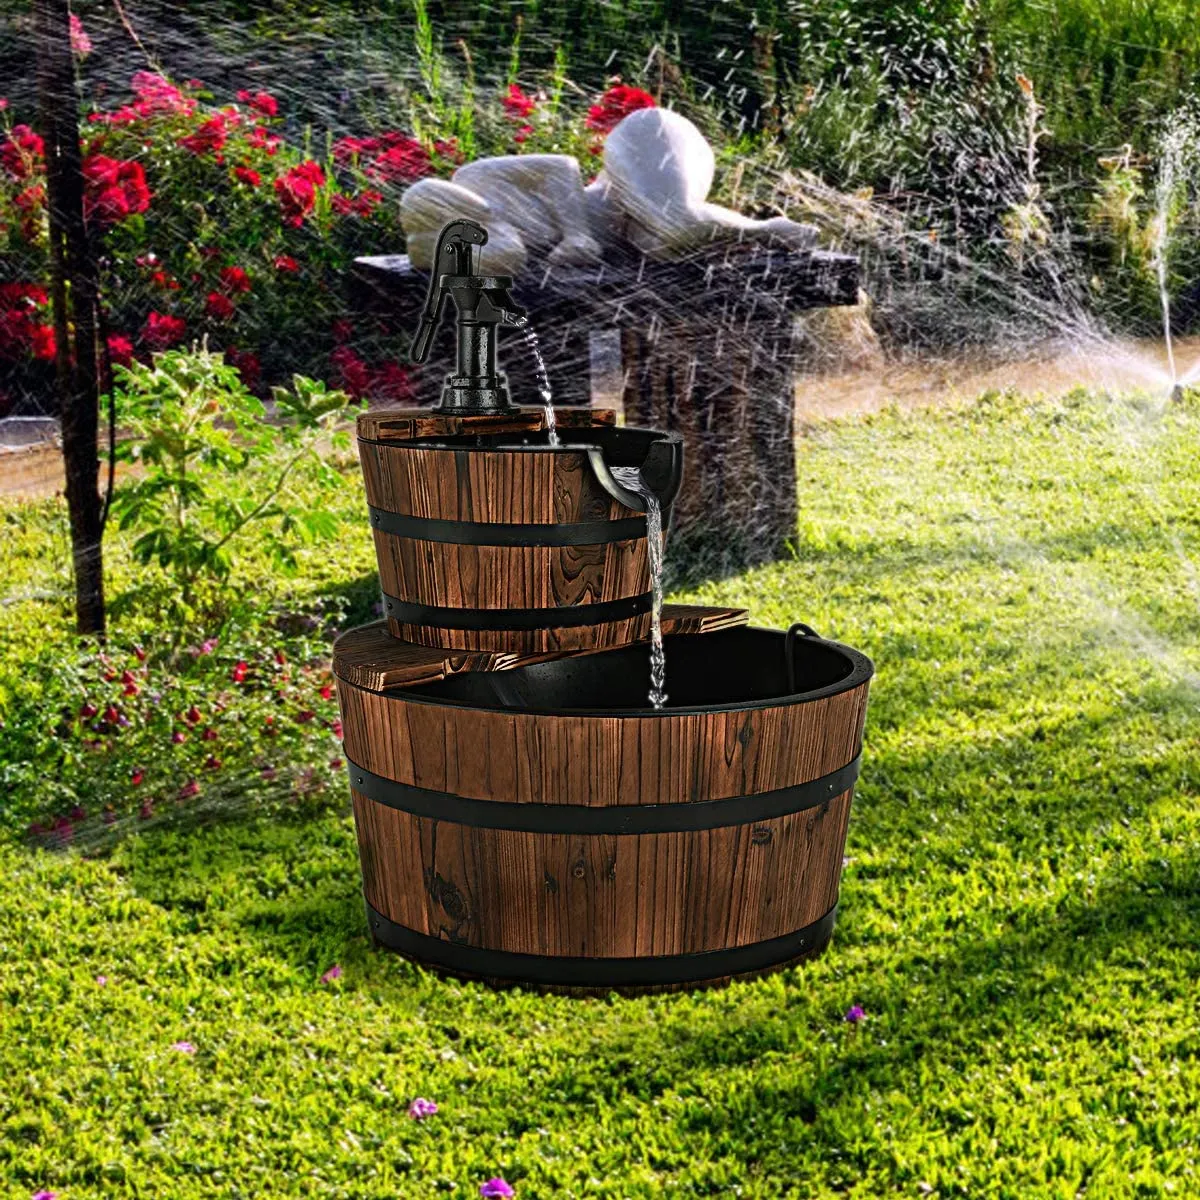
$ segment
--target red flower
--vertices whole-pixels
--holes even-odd
[[[510,119],[523,120],[535,110],[537,103],[535,98],[524,93],[516,83],[511,83],[502,102],[506,113]]]
[[[313,720],[316,714],[310,710],[302,710],[297,713],[295,718],[298,723],[304,724]]]
[[[520,127],[514,135],[513,139],[515,143],[520,144],[524,142],[533,132],[533,126],[529,124],[525,124]]]
[[[329,761],[329,767],[333,770],[339,770],[344,766],[342,758],[334,758]]]
[[[585,124],[587,128],[604,133],[610,132],[624,117],[637,110],[657,106],[654,98],[643,90],[621,84],[615,84],[604,92],[598,103],[589,108]]]
[[[141,332],[141,339],[148,348],[155,349],[164,349],[177,344],[183,339],[186,333],[186,322],[180,318],[151,311]]]
[[[52,361],[56,355],[56,344],[54,327],[47,325],[33,325],[31,331],[31,350],[35,359],[46,361]]]
[[[334,736],[339,739],[343,738],[344,733],[342,721],[339,719],[335,719],[331,726],[331,730]]]
[[[92,52],[92,44],[77,14],[71,13],[69,17],[69,25],[71,48],[73,53],[79,57],[83,57]]]
[[[221,269],[219,273],[222,289],[228,293],[248,293],[251,289],[251,283],[247,272],[239,266],[229,266]]]
[[[332,200],[333,210],[341,215],[354,215],[362,217],[368,217],[376,206],[382,201],[383,197],[381,193],[367,188],[354,197],[350,197],[340,194],[335,195]]]
[[[337,140],[333,146],[333,155],[336,162],[343,164],[356,160],[364,154],[372,153],[380,147],[379,139],[373,138],[361,138],[348,136]]]
[[[201,740],[208,742],[218,740],[218,732],[210,726],[205,728],[201,736]]]
[[[183,744],[187,739],[188,734],[184,731],[176,731],[172,734],[171,741],[174,744]]]
[[[89,702],[85,702],[80,708],[79,715],[82,719],[90,719],[98,714],[98,708]]]
[[[103,719],[107,724],[114,724],[119,720],[120,716],[119,710],[114,706],[110,705],[104,710]]]
[[[155,286],[163,290],[179,290],[180,286],[179,282],[171,277],[166,271],[160,270],[156,270],[151,275],[151,283]]]
[[[133,648],[133,653],[139,662],[145,662],[147,657],[146,651],[140,645],[135,645]]]
[[[144,779],[144,770],[140,768],[136,768],[131,771],[130,778],[131,786],[140,786]]]
[[[40,307],[49,303],[48,293],[40,285],[29,283],[8,283],[0,285],[0,309]]]
[[[204,767],[209,770],[218,770],[222,765],[221,760],[212,755],[211,755],[205,760]]]
[[[210,292],[206,298],[206,314],[216,320],[228,320],[232,318],[235,312],[235,307],[232,301],[224,294],[217,292]]]
[[[445,140],[435,140],[433,149],[436,154],[455,163],[461,163],[464,157],[455,137]]]
[[[284,223],[294,227],[301,226],[304,218],[314,207],[317,188],[325,184],[325,174],[318,163],[308,160],[291,169],[275,180],[273,185],[280,203]]]
[[[38,183],[26,187],[14,197],[14,204],[21,215],[20,232],[25,241],[34,241],[38,230],[38,220],[45,203],[46,189],[44,184]]]
[[[180,789],[177,797],[181,800],[193,797],[199,794],[200,790],[200,786],[195,779],[191,779],[184,785]]]
[[[250,351],[245,351],[230,347],[223,352],[227,361],[237,369],[246,387],[252,391],[258,386],[261,374],[261,365],[257,355]]]
[[[287,255],[280,255],[275,258],[274,263],[275,268],[280,271],[290,273],[294,273],[299,271],[299,264],[295,258]]]
[[[84,202],[85,219],[98,221],[101,225],[110,226],[123,220],[130,215],[143,212],[149,207],[151,196],[141,164],[131,161],[120,161],[101,155],[90,155],[84,159],[82,169],[85,183]]]
[[[107,337],[107,345],[110,358],[115,365],[129,366],[133,359],[134,348],[131,340],[123,335],[119,334],[112,334]],[[144,660],[144,652],[141,659]]]
[[[258,172],[247,166],[239,165],[234,167],[234,174],[237,179],[242,182],[253,188],[257,188],[261,183],[261,176]]]
[[[196,706],[192,705],[184,715],[185,720],[190,724],[194,725],[200,721],[202,715]]]
[[[388,183],[410,183],[433,173],[434,168],[428,152],[422,144],[415,139],[401,135],[389,135],[390,145],[374,158],[365,171],[372,178]]]
[[[352,349],[343,346],[334,350],[331,356],[331,361],[338,371],[342,388],[356,398],[360,398],[366,394],[370,385],[370,374],[366,365]]]
[[[250,132],[247,139],[249,144],[256,148],[264,150],[268,156],[274,156],[282,139],[279,135],[271,133],[262,125],[256,125]]]
[[[226,114],[218,113],[204,121],[192,134],[178,138],[178,143],[193,154],[200,155],[208,153],[218,154],[227,141],[229,119]]]
[[[20,124],[13,127],[6,142],[0,146],[0,164],[16,179],[26,178],[40,168],[44,160],[44,143],[42,138],[26,124]]]
[[[231,680],[235,683],[241,683],[245,681],[248,670],[248,663],[243,660],[239,660],[231,671]]]
[[[386,362],[372,373],[368,394],[374,399],[396,402],[407,402],[414,399],[414,390],[411,376],[407,368],[396,362]]]
[[[354,331],[352,323],[346,318],[339,318],[332,323],[331,328],[331,332],[336,342],[340,343],[344,343],[348,341],[352,338]]]
[[[237,92],[237,100],[248,105],[252,109],[265,116],[272,118],[278,116],[278,103],[275,97],[268,93],[263,91],[252,93],[246,90]]]
[[[327,700],[332,699],[333,693],[333,689],[332,684],[324,684],[318,691],[318,693],[322,699]]]
[[[139,817],[142,819],[150,819],[153,815],[153,802],[147,798],[142,804],[139,809]]]

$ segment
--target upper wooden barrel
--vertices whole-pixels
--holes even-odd
[[[462,673],[430,685],[378,694],[355,684],[349,643],[335,646],[334,662],[369,917],[376,939],[409,955],[459,973],[573,989],[670,987],[761,971],[818,951],[832,932],[853,786],[857,775],[871,663],[853,650],[825,640],[744,628],[666,639],[668,708],[647,708],[648,648],[636,646],[501,671]]]
[[[649,636],[651,590],[645,513],[624,500],[604,465],[614,445],[616,459],[645,456],[657,441],[667,445],[667,435],[613,428],[604,418],[587,427],[565,420],[560,446],[549,446],[544,430],[497,428],[497,418],[482,418],[478,425],[437,430],[415,426],[402,437],[381,427],[377,413],[359,419],[359,446],[387,621],[395,636],[422,645],[455,649],[536,652],[617,646]],[[673,488],[665,488],[668,512]]]

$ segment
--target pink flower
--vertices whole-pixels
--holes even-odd
[[[438,1113],[438,1107],[437,1103],[422,1097],[417,1097],[408,1106],[407,1113],[410,1118],[419,1121],[424,1120]]]
[[[218,292],[210,292],[206,298],[205,308],[206,314],[214,319],[223,321],[231,319],[235,313],[235,306],[228,296]]]
[[[182,800],[192,798],[200,793],[200,786],[195,779],[191,779],[180,788],[178,794],[178,799]]]
[[[314,207],[317,189],[326,183],[325,175],[319,164],[310,160],[292,168],[274,181],[273,185],[279,202],[284,223],[297,228],[303,224],[303,219]]]
[[[31,1200],[54,1200],[60,1194],[54,1191],[42,1189],[32,1194]]]
[[[587,128],[607,134],[626,116],[637,110],[656,106],[655,99],[644,90],[617,83],[604,92],[598,103],[589,108],[585,124]]]
[[[339,718],[333,721],[331,725],[331,730],[336,739],[340,740],[343,736],[343,725],[341,719]]]
[[[289,273],[294,273],[299,271],[299,264],[295,258],[287,255],[280,255],[275,258],[274,263],[275,268],[279,271]]]
[[[172,1044],[170,1049],[186,1055],[194,1055],[196,1052],[196,1047],[188,1041],[180,1040]]]
[[[310,722],[314,719],[316,714],[310,710],[301,710],[296,714],[295,719],[298,723],[305,724]]]
[[[341,966],[334,963],[320,978],[321,984],[327,984],[341,977],[343,972]]]
[[[161,350],[168,348],[182,341],[186,333],[186,322],[180,318],[151,311],[141,332],[141,339],[148,348]]]
[[[262,125],[256,125],[250,132],[247,139],[248,143],[253,147],[264,150],[268,156],[274,156],[282,140],[280,136],[270,132]]]
[[[106,975],[99,975],[95,977],[95,982],[97,985],[102,987],[107,985],[109,981]]]
[[[261,175],[256,170],[244,165],[239,165],[234,167],[234,174],[237,179],[242,182],[253,188],[257,188],[261,183]]]
[[[213,638],[204,640],[198,650],[199,655],[207,655],[214,652],[218,644],[219,639]]]
[[[187,739],[187,733],[183,731],[175,731],[171,737],[171,742],[174,744],[183,744]]]
[[[856,1004],[850,1007],[845,1014],[844,1019],[847,1023],[856,1024],[865,1019],[866,1015],[865,1011],[860,1005]]]
[[[277,772],[275,768],[271,766],[266,766],[261,769],[261,774],[263,779],[269,782],[276,780]]]
[[[495,1177],[480,1185],[480,1196],[487,1200],[496,1200],[496,1198],[510,1198],[516,1195],[514,1190],[502,1177]]]
[[[69,18],[71,49],[75,55],[82,58],[92,52],[92,44],[77,14],[71,13]]]
[[[201,739],[206,742],[210,742],[218,740],[218,734],[216,730],[210,726],[207,726],[202,733]]]
[[[278,116],[278,103],[275,97],[268,93],[263,91],[252,93],[246,90],[237,92],[237,100],[248,105],[252,109],[264,116],[272,118]]]
[[[131,86],[138,99],[131,108],[135,116],[142,117],[158,114],[190,115],[195,109],[196,101],[183,95],[179,88],[172,84],[161,75],[138,70],[132,77]]]

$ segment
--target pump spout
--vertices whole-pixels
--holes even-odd
[[[500,324],[520,326],[525,313],[510,297],[511,277],[479,275],[479,248],[487,243],[487,230],[470,220],[456,220],[446,225],[439,236],[430,288],[411,350],[412,361],[421,363],[427,359],[434,332],[444,313],[447,298],[453,298],[457,311],[458,337],[457,372],[447,377],[438,409],[444,412],[479,414],[510,411],[513,407],[506,379],[497,367],[496,326]]]

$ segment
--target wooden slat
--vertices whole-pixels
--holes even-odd
[[[448,650],[414,644],[392,636],[386,622],[381,621],[349,630],[338,638],[334,649],[335,671],[341,679],[370,691],[385,691],[392,688],[435,682],[449,675],[464,671],[489,671],[509,669],[561,656],[561,651],[534,653],[488,650]],[[664,605],[662,619],[663,635],[708,633],[747,624],[747,610],[691,605]],[[589,646],[574,653],[587,653],[603,648]]]

